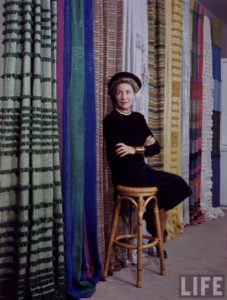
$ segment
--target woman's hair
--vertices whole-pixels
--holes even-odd
[[[116,93],[117,87],[119,84],[123,83],[127,83],[131,85],[133,89],[133,90],[136,94],[139,90],[140,89],[137,83],[131,78],[125,77],[121,77],[123,78],[120,78],[114,81],[112,85],[108,91],[108,92],[112,99],[114,98]]]
[[[117,86],[122,83],[127,83],[131,85],[133,89],[133,90],[136,94],[140,89],[142,85],[142,83],[138,76],[130,72],[125,72],[119,72],[113,75],[109,81],[108,86],[108,93],[110,96],[114,106],[115,104],[116,99],[115,98],[116,94]]]

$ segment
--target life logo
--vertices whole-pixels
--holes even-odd
[[[199,275],[195,274],[188,274],[184,275],[180,275],[180,297],[185,298],[196,298],[200,297],[205,299],[210,298],[224,298],[225,286],[225,280],[224,275],[207,275],[201,274]]]

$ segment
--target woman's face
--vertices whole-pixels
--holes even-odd
[[[129,83],[119,83],[116,89],[115,98],[116,102],[115,103],[116,108],[126,113],[130,111],[133,101],[135,93],[132,87]]]

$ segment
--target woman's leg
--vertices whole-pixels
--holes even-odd
[[[146,222],[146,227],[148,232],[152,235],[156,235],[156,229],[152,205],[149,205],[149,203],[144,214],[144,218]],[[159,213],[161,232],[163,238],[165,233],[166,229],[168,214],[166,210],[161,208],[160,210],[159,208]]]
[[[166,229],[166,227],[168,215],[167,211],[163,210],[165,209],[160,209],[159,212],[160,223],[161,231],[162,238],[164,235],[164,233]]]
[[[144,215],[146,222],[146,226],[147,230],[151,235],[155,235],[157,234],[156,229],[154,218],[154,214],[152,219],[152,213],[154,213],[148,210],[152,207],[148,205],[147,210]],[[168,215],[167,211],[163,209],[159,209],[159,215],[161,231],[161,234],[163,238],[163,242],[165,240],[165,236],[164,235],[166,231],[166,227]],[[167,254],[165,250],[163,250],[164,258],[167,258]],[[159,248],[157,245],[157,253],[159,257]]]

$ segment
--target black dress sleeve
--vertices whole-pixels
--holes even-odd
[[[153,156],[159,153],[160,151],[160,146],[158,142],[156,141],[154,144],[149,146],[145,147],[145,151],[144,155],[147,157],[149,156]]]
[[[103,122],[103,129],[104,137],[106,142],[106,146],[107,160],[108,160],[110,164],[116,159],[116,152],[115,154],[116,148],[116,144],[120,142],[121,140],[119,134],[120,133],[116,130],[116,126],[114,126],[114,123],[116,122],[113,122],[112,117],[106,117]]]
[[[155,143],[149,146],[146,146],[145,148],[145,152],[144,154],[146,157],[153,156],[159,153],[160,151],[160,146],[158,142],[156,140]],[[148,126],[146,121],[144,117],[142,115],[141,121],[143,129],[142,131],[144,135],[144,142],[146,141],[147,137],[151,135],[152,136],[154,137],[153,134]]]

